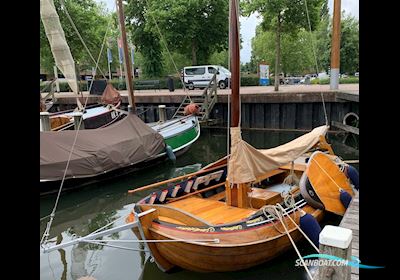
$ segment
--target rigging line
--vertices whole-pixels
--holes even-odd
[[[89,55],[92,60],[92,61],[96,63],[96,61],[93,57],[89,49],[84,41],[77,28],[69,14],[69,13],[65,5],[65,4],[64,0],[60,0],[61,4],[63,7],[68,19],[69,19],[70,22],[78,36],[82,43]],[[99,68],[100,71],[104,78],[107,79],[103,71]],[[108,27],[106,31],[107,33],[108,29]]]
[[[55,214],[58,204],[61,193],[65,179],[66,175],[72,155],[77,139],[83,119],[83,117],[81,117],[77,128],[73,144],[71,148],[66,166],[57,196],[55,204],[53,209],[50,215],[50,219],[47,224],[40,243],[43,244],[43,242],[47,242],[49,236],[49,232],[53,221],[55,216]],[[106,36],[109,28],[107,28],[106,31],[101,49],[96,63],[95,72],[94,74],[96,74],[102,51],[103,51],[106,40]],[[89,91],[89,93],[93,85],[94,79],[92,79],[90,84]],[[88,99],[87,95],[83,109],[87,106]],[[111,23],[112,17],[110,17],[109,25]]]
[[[307,0],[305,0],[305,4],[307,19],[309,27],[310,41],[312,46],[312,50],[314,55],[314,58],[316,66],[317,73],[319,73],[318,61],[315,49],[314,40],[313,40],[311,24],[309,14]],[[324,112],[325,120],[326,125],[328,126],[328,120],[326,107],[325,102],[322,91],[320,93],[322,100]]]
[[[103,243],[90,240],[82,240],[82,242],[93,244],[109,247],[120,249],[132,251],[150,252],[147,250],[137,249],[131,248],[120,246],[108,244]]]
[[[312,160],[312,161],[317,164],[320,169],[326,174],[324,175],[327,175],[330,180],[335,184],[339,191],[341,191],[343,188],[340,187],[336,182],[327,172],[313,157]]]
[[[173,59],[168,47],[165,39],[160,30],[156,20],[155,20],[154,16],[151,12],[149,13],[153,20],[156,26],[157,30],[166,49],[173,64],[176,71],[180,78],[180,80],[183,86],[184,91],[186,90],[186,86],[178,69]],[[150,6],[148,0],[146,0],[147,5],[148,7]],[[189,95],[186,96],[189,98],[190,102],[191,100],[191,99]]]
[[[167,243],[188,242],[203,242],[218,243],[221,241],[217,238],[213,239],[181,239],[177,238],[179,239],[169,239],[163,240],[155,239],[151,240],[147,239],[112,239],[94,240],[97,242],[106,242],[125,243]],[[88,241],[93,241],[91,240],[84,240],[85,242]]]

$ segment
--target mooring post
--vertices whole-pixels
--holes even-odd
[[[351,260],[351,250],[352,234],[352,230],[340,227],[328,225],[321,231],[319,238],[320,248],[320,254],[323,254],[335,256],[345,260]],[[319,266],[318,275],[318,280],[351,280],[351,267],[345,263],[339,263],[339,261],[334,261],[323,258],[320,259],[331,263],[331,265],[325,265]]]
[[[51,130],[50,117],[50,113],[48,112],[40,112],[40,119],[42,127],[42,131],[49,131]]]
[[[79,129],[81,130],[85,129],[83,119],[83,113],[81,112],[75,112],[73,113],[74,121],[74,128],[75,130]],[[82,118],[82,122],[81,120]]]
[[[158,106],[159,114],[159,121],[164,122],[167,120],[166,111],[166,105],[160,105]]]

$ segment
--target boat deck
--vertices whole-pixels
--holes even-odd
[[[190,197],[183,200],[176,201],[168,204],[169,206],[183,210],[192,214],[214,225],[221,224],[229,223],[239,221],[244,219],[255,212],[256,210],[238,208],[236,207],[227,206],[224,202],[196,197]]]

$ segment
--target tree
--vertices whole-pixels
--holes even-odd
[[[359,68],[359,28],[358,21],[353,17],[349,15],[347,16],[343,14],[341,24],[341,37],[340,60],[340,65],[341,73],[353,73],[358,72]]]
[[[350,15],[346,15],[343,11],[341,22],[341,30],[340,53],[340,73],[353,73],[358,71],[359,67],[359,31],[358,20]],[[320,26],[316,32],[318,55],[322,68],[327,72],[330,66],[331,52],[332,18],[326,17],[322,21]]]
[[[152,0],[136,0],[132,1],[129,1],[129,5],[125,7],[125,15],[127,19],[127,29],[130,33],[132,42],[136,47],[137,51],[140,52],[143,58],[142,65],[144,75],[148,77],[157,77],[161,76],[163,69],[163,61],[162,48],[159,35],[153,30],[146,28],[150,19],[148,17],[148,4]]]
[[[92,0],[64,0],[66,8],[82,37],[95,59],[97,59],[104,37],[108,24],[111,15],[106,14],[104,6],[98,4]],[[60,0],[55,0],[54,3],[68,44],[75,62],[81,70],[84,68],[90,68],[95,65],[87,52],[84,48],[80,40],[67,17],[65,12],[61,5]],[[50,46],[43,27],[42,21],[40,21],[40,62],[41,68],[51,73],[53,72],[54,59],[51,51]],[[100,67],[103,69],[107,69],[107,63],[106,59],[100,60]],[[105,50],[103,50],[104,56],[105,58]]]
[[[275,32],[275,77],[278,77],[280,72],[281,56],[281,38],[282,34],[296,34],[301,29],[309,29],[306,11],[305,0],[299,0],[295,1],[291,0],[244,0],[242,5],[245,16],[257,11],[263,16],[262,28],[266,31]],[[308,0],[307,4],[310,21],[311,29],[315,29],[320,19],[321,11],[326,0]],[[279,87],[279,79],[275,79],[275,91],[278,91]]]
[[[281,40],[281,49],[280,70],[285,74],[289,73],[294,74],[306,74],[311,72],[315,72],[315,64],[311,46],[309,31],[301,30],[296,34],[283,34]],[[270,62],[274,61],[275,54],[274,50],[275,38],[273,32],[263,31],[259,26],[256,30],[256,35],[252,40],[252,57],[257,62],[263,61]],[[271,65],[271,71],[275,70],[276,65]]]
[[[158,28],[163,35],[167,43],[169,49],[182,54],[191,59],[193,65],[205,63],[211,54],[216,51],[218,52],[228,48],[228,1],[224,0],[159,0],[155,1],[153,0],[148,7],[146,18],[146,31],[158,32]],[[156,19],[157,23],[153,20]]]

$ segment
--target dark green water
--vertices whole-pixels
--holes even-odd
[[[202,134],[198,140],[185,154],[178,158],[175,164],[165,163],[107,182],[102,182],[74,192],[62,194],[50,234],[49,241],[53,244],[70,240],[74,234],[81,236],[85,235],[117,219],[116,225],[123,225],[125,216],[131,211],[132,204],[152,191],[143,192],[138,195],[127,195],[128,190],[136,187],[198,170],[202,167],[226,155],[226,130],[212,129],[202,129]],[[294,250],[286,253],[272,261],[244,271],[228,273],[211,273],[207,274],[197,273],[182,270],[169,274],[161,272],[156,265],[148,260],[149,254],[144,252],[124,250],[90,244],[81,244],[45,254],[41,253],[40,258],[40,279],[78,279],[84,276],[92,276],[98,280],[105,279],[120,280],[127,279],[176,279],[220,279],[307,279],[303,268],[294,266],[297,256]],[[257,148],[270,148],[289,141],[303,134],[294,132],[248,131],[243,131],[243,138]],[[345,159],[358,159],[358,139],[352,136],[329,134],[327,139],[332,145],[335,153]],[[55,196],[40,198],[40,214],[43,218],[50,213],[55,201]],[[106,238],[107,239],[135,240],[136,238],[129,229]],[[309,245],[303,242],[298,245],[302,255],[314,253]],[[326,217],[325,223],[338,224],[338,218],[332,215]],[[141,249],[138,244],[126,243],[117,245],[136,249]],[[47,219],[40,221],[40,237],[45,229]]]

